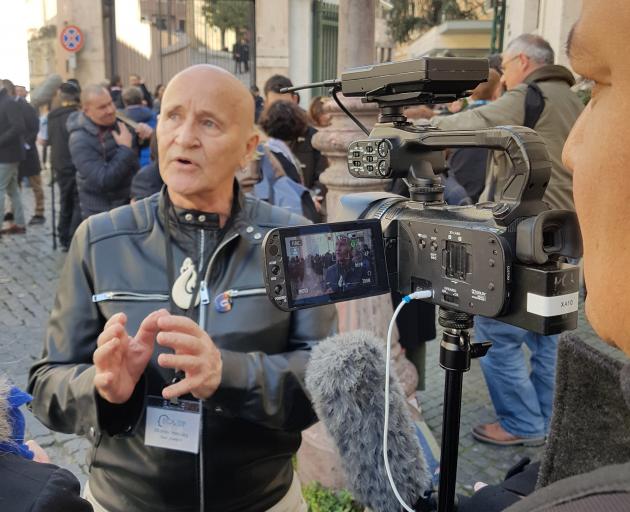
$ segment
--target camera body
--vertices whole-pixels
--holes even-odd
[[[346,95],[363,96],[363,102],[377,102],[381,110],[379,120],[366,138],[352,142],[348,148],[348,171],[355,177],[371,179],[404,179],[409,189],[409,198],[387,193],[352,194],[342,198],[342,218],[346,223],[313,226],[308,233],[291,232],[294,241],[312,249],[289,256],[290,247],[284,245],[291,228],[281,228],[269,232],[264,244],[267,289],[270,299],[280,308],[288,310],[387,292],[382,276],[386,274],[389,287],[404,295],[420,289],[433,289],[432,302],[451,311],[490,317],[543,334],[554,334],[577,327],[579,274],[577,267],[565,261],[581,256],[582,246],[576,214],[571,211],[551,210],[542,199],[550,178],[551,164],[545,145],[535,131],[522,127],[499,127],[475,131],[444,131],[429,127],[419,127],[408,123],[403,113],[403,106],[448,101],[465,95],[466,91],[487,78],[488,66],[486,59],[427,59],[356,68],[342,75],[341,88]],[[512,163],[512,173],[498,201],[468,206],[448,206],[443,200],[443,186],[439,175],[448,171],[444,149],[481,147],[505,152]],[[381,225],[382,241],[374,231],[365,253],[374,259],[368,262],[374,273],[364,287],[359,285],[358,266],[348,265],[344,247],[348,232],[364,229],[375,220]],[[313,269],[311,262],[321,262],[322,258],[334,268],[344,289],[330,285],[330,272],[319,264]],[[305,266],[304,274],[291,272],[285,259],[290,258]],[[316,232],[325,235],[328,242],[308,242]],[[298,292],[305,290],[311,300],[300,301]],[[310,280],[307,286],[297,281],[308,274]]]

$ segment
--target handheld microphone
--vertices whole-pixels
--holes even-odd
[[[307,368],[305,381],[317,414],[334,441],[339,452],[350,490],[361,503],[375,512],[391,512],[400,509],[400,505],[388,481],[383,456],[385,367],[384,342],[364,330],[340,334],[323,340],[314,348]],[[388,446],[389,461],[393,478],[399,493],[407,503],[416,503],[430,486],[430,476],[400,384],[393,374],[390,378],[390,406]]]

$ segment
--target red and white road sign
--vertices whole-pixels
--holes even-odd
[[[70,52],[78,52],[83,47],[84,41],[84,36],[81,30],[75,25],[67,25],[62,31],[60,35],[60,43],[64,49]]]

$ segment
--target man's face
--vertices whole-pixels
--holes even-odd
[[[628,174],[630,162],[630,62],[622,51],[630,41],[627,31],[630,21],[630,3],[625,0],[584,0],[582,15],[574,30],[569,49],[571,64],[575,72],[595,82],[591,100],[576,123],[565,145],[563,156],[564,163],[573,173],[573,192],[584,243],[584,270],[587,290],[586,311],[591,324],[603,339],[617,345],[630,355],[630,295],[626,290],[630,277],[630,231],[627,226],[630,216],[630,180]]]
[[[106,89],[103,89],[101,93],[92,95],[88,99],[85,103],[83,109],[85,114],[91,121],[100,126],[110,127],[116,122],[116,109],[109,93]]]
[[[23,98],[26,98],[27,94],[26,88],[22,86],[16,86],[15,89],[16,96]]]
[[[136,75],[130,75],[129,80],[130,85],[133,86],[139,86],[141,82],[140,77]]]
[[[502,57],[502,62],[501,66],[503,70],[503,74],[500,80],[507,90],[510,90],[521,84],[533,69],[531,59],[523,54],[516,54],[505,52]]]
[[[235,172],[248,163],[258,140],[253,131],[253,104],[250,93],[232,75],[203,66],[190,69],[175,77],[168,86],[163,97],[160,116],[157,128],[158,150],[160,172],[174,202],[179,205],[202,210],[209,200],[217,194],[226,194],[231,197]]]
[[[337,264],[343,267],[347,266],[349,264],[351,257],[351,249],[348,240],[342,238],[337,240],[336,245],[336,258]]]

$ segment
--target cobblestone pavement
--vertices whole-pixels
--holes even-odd
[[[64,255],[59,251],[53,251],[50,220],[50,190],[47,188],[47,224],[28,228],[26,235],[4,236],[0,241],[0,374],[6,374],[12,382],[22,387],[26,386],[28,370],[33,361],[41,354],[43,335],[48,314],[51,308]],[[503,476],[508,468],[524,456],[535,458],[540,455],[542,448],[498,447],[476,443],[470,434],[471,428],[479,422],[494,421],[494,414],[478,361],[473,361],[471,370],[465,374],[464,383],[458,471],[459,492],[469,494],[475,481],[496,482]],[[89,443],[75,436],[51,432],[27,412],[28,436],[38,441],[48,452],[54,462],[69,469],[84,483],[87,477],[86,455]],[[420,396],[425,418],[439,441],[442,418],[443,373],[438,364],[438,342],[430,342],[427,354],[427,388]],[[582,314],[578,331],[585,337],[601,348],[605,346],[597,340]],[[25,187],[23,195],[27,220],[33,212],[32,191]]]

